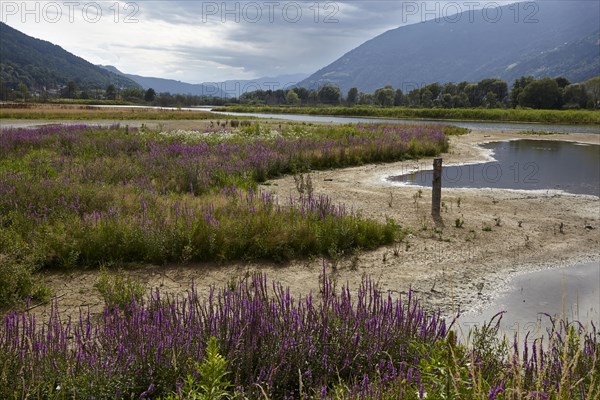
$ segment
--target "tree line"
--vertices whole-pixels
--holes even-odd
[[[236,103],[251,105],[289,105],[293,106],[310,105],[365,105],[387,107],[432,108],[513,108],[517,107],[539,109],[600,109],[600,77],[596,77],[582,83],[571,83],[564,77],[535,79],[531,76],[523,76],[515,81],[509,90],[507,82],[493,78],[484,79],[478,82],[441,83],[434,83],[415,88],[405,93],[388,85],[378,89],[371,93],[365,93],[353,87],[344,95],[338,87],[328,84],[316,89],[309,89],[302,87],[273,90],[258,90],[242,94],[238,99],[225,99],[219,97],[164,93],[157,93],[151,88],[146,90],[135,88],[123,89],[110,84],[104,89],[85,87],[81,89],[75,81],[71,81],[54,91],[36,91],[32,94],[24,83],[20,83],[16,89],[8,89],[0,79],[0,101],[46,101],[52,98],[120,101],[137,104],[145,104],[166,107],[185,107],[199,105],[222,105]]]
[[[516,80],[510,89],[506,81],[490,78],[474,83],[470,82],[450,83],[434,83],[410,90],[406,93],[389,85],[378,89],[371,93],[364,93],[353,86],[344,96],[338,87],[329,84],[316,89],[308,89],[301,87],[295,87],[288,90],[259,90],[242,94],[239,99],[240,104],[259,105],[344,105],[348,106],[359,105],[372,105],[386,107],[437,108],[512,108],[520,107],[538,109],[598,109],[600,105],[600,76],[581,83],[571,83],[564,77],[536,79],[530,76],[525,76]]]
[[[81,87],[76,81],[70,81],[65,85],[51,90],[37,89],[32,92],[23,82],[19,83],[16,89],[9,89],[0,79],[0,101],[27,101],[44,102],[53,99],[63,99],[87,101],[93,102],[94,100],[122,102],[144,105],[149,105],[165,107],[187,107],[201,105],[223,105],[231,102],[231,99],[224,99],[219,97],[184,94],[158,93],[152,88],[145,90],[137,88],[120,88],[113,84],[109,84],[104,88],[97,88],[85,86]]]

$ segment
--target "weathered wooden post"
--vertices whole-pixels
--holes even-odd
[[[435,218],[439,218],[441,209],[441,198],[442,176],[442,158],[435,158],[433,162],[433,169],[432,192],[432,216]]]

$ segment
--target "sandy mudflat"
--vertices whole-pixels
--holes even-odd
[[[339,285],[349,283],[353,288],[359,284],[364,274],[372,276],[384,289],[396,295],[413,288],[428,307],[437,308],[449,313],[458,308],[471,309],[489,302],[505,285],[512,275],[534,270],[600,261],[600,198],[591,196],[584,196],[548,191],[531,192],[493,189],[444,189],[441,196],[446,206],[442,211],[443,226],[434,232],[435,224],[430,215],[430,189],[423,189],[419,199],[416,188],[389,184],[384,177],[431,166],[431,159],[418,160],[311,173],[315,194],[325,194],[368,217],[384,221],[386,217],[395,219],[401,226],[412,231],[403,242],[373,251],[348,255],[339,262],[334,272],[330,265],[326,271],[335,277]],[[254,263],[151,266],[131,272],[150,287],[172,292],[181,292],[190,287],[192,279],[203,292],[211,285],[221,286],[254,271],[266,272],[270,279],[280,281],[296,294],[318,291],[319,277],[322,271],[322,259],[291,262],[286,265]],[[490,156],[476,145],[485,142],[523,138],[547,140],[565,140],[600,144],[600,135],[582,134],[535,136],[519,136],[516,132],[498,131],[474,131],[467,135],[451,138],[451,150],[443,155],[444,165],[484,161]],[[57,297],[64,314],[77,315],[81,306],[96,313],[102,309],[103,303],[94,286],[96,271],[69,273],[46,273],[44,278]],[[273,191],[284,201],[291,195],[298,195],[293,176],[271,181],[263,190]],[[48,314],[49,306],[39,306],[34,311],[38,314]],[[462,228],[455,228],[456,218],[465,220]],[[491,232],[482,229],[485,224],[491,226]],[[558,231],[562,222],[564,234]]]

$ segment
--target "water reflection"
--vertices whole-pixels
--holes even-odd
[[[529,331],[531,340],[541,336],[551,327],[551,320],[549,316],[556,319],[565,319],[569,321],[579,321],[584,327],[591,328],[591,322],[598,328],[600,324],[600,264],[595,262],[570,267],[540,271],[517,276],[511,281],[509,290],[501,295],[490,305],[480,311],[464,314],[460,319],[461,330],[465,334],[475,326],[479,326],[488,321],[498,312],[505,311],[500,326],[501,332],[511,339],[516,332],[523,340]]]
[[[571,125],[551,124],[496,122],[464,121],[450,121],[419,119],[401,119],[358,117],[347,117],[316,115],[288,114],[252,113],[216,112],[217,113],[228,115],[249,116],[266,119],[281,119],[293,121],[313,122],[322,123],[386,123],[409,124],[421,124],[425,123],[430,124],[451,125],[476,130],[495,130],[524,131],[528,130],[543,131],[559,133],[600,133],[600,127],[592,125]]]
[[[576,194],[584,194],[600,196],[600,145],[583,145],[571,142],[536,140],[517,140],[515,141],[491,143],[481,146],[492,151],[495,161],[468,165],[443,167],[442,186],[448,188],[491,188],[533,190],[557,189]],[[431,186],[432,173],[429,169],[388,178],[392,181],[421,186]]]

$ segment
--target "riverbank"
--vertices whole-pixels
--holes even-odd
[[[0,105],[0,124],[5,125],[21,122],[40,123],[66,123],[73,121],[90,123],[90,121],[100,121],[104,122],[112,121],[124,123],[124,121],[151,121],[156,123],[173,120],[201,120],[236,119],[236,116],[227,116],[211,113],[207,109],[199,108],[148,107],[140,106],[118,105],[113,106],[61,104],[6,104]]]
[[[489,121],[518,122],[580,124],[600,124],[600,111],[586,110],[544,110],[522,109],[498,109],[464,108],[447,109],[443,108],[426,108],[380,107],[356,106],[351,107],[333,106],[297,107],[280,106],[241,106],[216,107],[213,111],[240,113],[302,114],[309,115],[350,116],[409,119],[431,119],[451,121]]]
[[[498,291],[498,296],[491,304],[461,315],[460,325],[462,334],[465,338],[471,328],[488,322],[498,313],[503,312],[500,329],[510,341],[516,332],[522,340],[530,333],[528,340],[530,342],[546,334],[554,322],[559,320],[578,321],[588,330],[592,329],[592,323],[597,327],[600,323],[600,266],[596,261],[562,268],[547,268],[537,271],[516,274],[510,281],[506,291]]]
[[[450,314],[458,309],[470,309],[492,300],[514,274],[550,267],[565,266],[600,260],[600,222],[598,197],[572,195],[554,191],[533,192],[489,189],[443,189],[442,225],[436,225],[430,216],[430,194],[428,190],[397,186],[387,181],[384,177],[431,164],[430,159],[317,172],[310,174],[315,194],[325,194],[368,217],[382,221],[391,217],[410,232],[402,242],[373,251],[334,255],[334,260],[329,262],[327,271],[340,285],[347,283],[355,289],[366,274],[378,281],[383,289],[395,295],[407,292],[411,286],[428,307],[441,309]],[[188,289],[194,281],[201,294],[207,294],[209,285],[224,286],[255,271],[265,272],[271,280],[282,282],[295,294],[304,295],[311,291],[318,291],[323,260],[313,259],[286,264],[254,263],[148,266],[129,272],[149,288],[158,288],[166,292],[180,293]],[[98,271],[86,271],[69,274],[44,272],[44,280],[58,298],[63,315],[78,315],[80,308],[100,312],[105,304],[94,286]],[[600,135],[519,135],[512,132],[474,131],[470,134],[450,138],[451,148],[443,157],[445,165],[483,161],[489,156],[477,144],[493,141],[532,138],[543,140],[567,140],[600,145]],[[283,201],[298,194],[294,177],[290,176],[268,182],[262,189],[273,193]],[[33,310],[39,314],[47,314],[50,307],[42,306]],[[457,219],[463,221],[462,228],[455,227]]]

